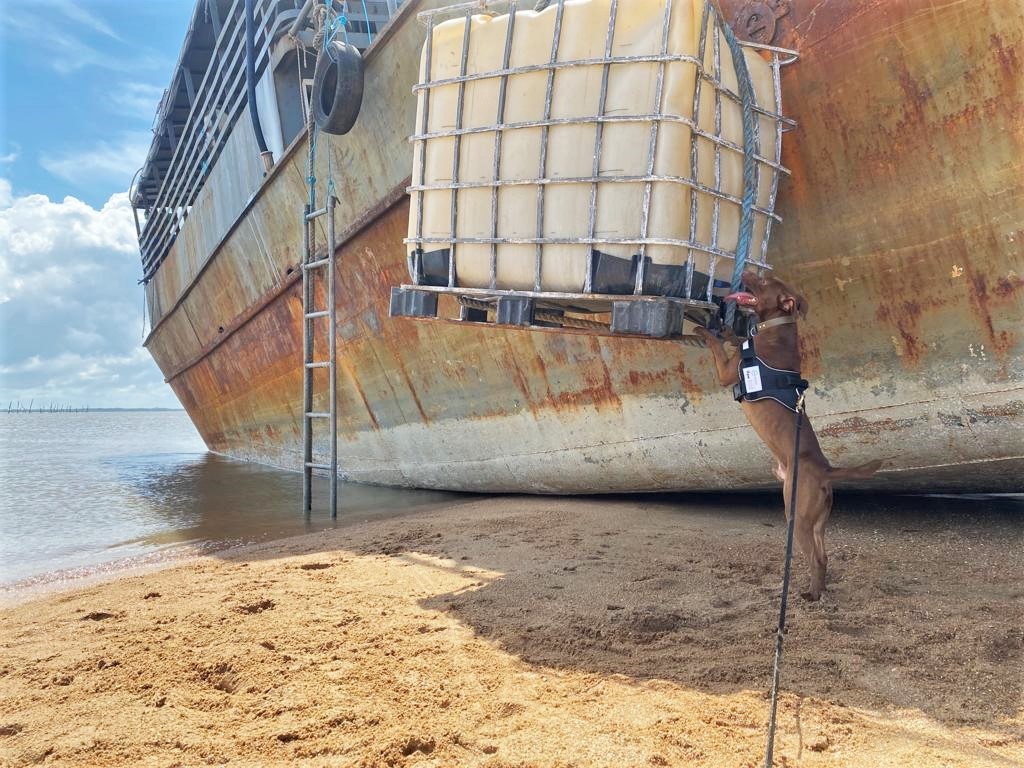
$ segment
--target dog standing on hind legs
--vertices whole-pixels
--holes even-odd
[[[703,328],[696,329],[713,355],[719,383],[732,388],[750,424],[772,453],[776,461],[775,475],[783,482],[786,519],[795,512],[789,509],[791,499],[797,400],[808,384],[800,378],[800,356],[796,320],[807,315],[807,300],[775,276],[761,276],[749,271],[742,275],[743,290],[726,297],[753,309],[758,319],[756,330],[750,339],[742,342],[734,353],[727,352],[722,340]],[[825,528],[833,503],[832,483],[836,480],[868,478],[882,466],[881,459],[851,468],[833,468],[822,451],[809,421],[805,415],[801,433],[794,531],[795,541],[810,567],[810,587],[803,597],[817,601],[825,587],[827,563]]]

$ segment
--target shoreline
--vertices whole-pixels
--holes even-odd
[[[120,765],[221,762],[240,765],[491,766],[760,765],[785,526],[773,504],[687,508],[669,499],[613,500],[501,497],[448,505],[396,519],[379,520],[241,546],[39,597],[0,609],[0,764]],[[833,582],[821,604],[797,599],[807,574],[796,558],[776,754],[792,765],[1007,766],[1024,761],[1024,681],[1020,681],[1024,518],[1014,510],[967,514],[916,501],[898,514],[839,509],[830,531]]]
[[[0,584],[0,610],[18,607],[28,602],[97,585],[111,583],[127,577],[145,575],[180,566],[201,558],[251,546],[252,543],[197,540],[156,549],[150,552],[100,562],[93,565],[64,568],[47,571],[31,576]]]
[[[216,512],[205,512],[200,521],[176,528],[170,527],[133,539],[111,542],[102,550],[85,550],[74,557],[88,557],[93,563],[37,571],[25,576],[0,581],[0,609],[15,606],[50,594],[115,580],[123,575],[148,573],[185,563],[193,559],[248,547],[277,542],[322,531],[339,529],[375,520],[395,520],[447,505],[456,505],[449,494],[426,491],[399,491],[409,495],[404,498],[392,489],[345,483],[344,490],[351,498],[336,520],[331,520],[325,510],[316,509],[308,519],[299,514],[277,514],[272,502],[261,506],[256,514],[244,519],[237,516],[219,525],[210,519]],[[103,555],[123,547],[136,548],[135,553],[108,558]],[[251,470],[253,466],[228,460],[231,466]],[[257,467],[256,471],[267,477],[272,476],[267,467]],[[466,494],[461,503],[474,499],[474,495]]]

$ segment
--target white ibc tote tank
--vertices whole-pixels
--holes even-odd
[[[426,263],[445,264],[442,273],[426,277],[426,284],[448,284],[448,248],[455,247],[454,270],[457,287],[576,293],[583,291],[633,293],[631,285],[611,288],[592,270],[593,285],[587,282],[588,253],[592,247],[599,265],[609,256],[633,262],[641,252],[655,265],[682,267],[691,259],[694,272],[728,282],[732,275],[743,192],[743,126],[737,78],[730,51],[709,7],[701,0],[564,0],[540,11],[518,10],[509,36],[510,14],[463,16],[434,25],[421,59],[409,229],[409,251],[421,248]],[[750,47],[743,49],[759,108],[759,171],[750,260],[760,262],[776,183],[781,131],[773,66]],[[704,78],[698,77],[696,61],[703,61]],[[640,61],[601,61],[636,56]]]

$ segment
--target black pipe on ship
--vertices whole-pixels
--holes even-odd
[[[245,0],[244,8],[245,16],[246,83],[248,107],[258,148],[267,171],[269,171],[273,163],[272,154],[269,152],[260,122],[256,98],[255,47],[255,33],[254,0]]]

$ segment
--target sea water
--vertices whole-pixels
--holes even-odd
[[[316,478],[313,497],[318,503],[308,521],[301,511],[301,474],[232,460],[208,451],[184,411],[96,411],[85,413],[0,413],[0,589],[81,575],[248,543],[415,511],[452,499],[456,495],[343,484],[337,522],[333,524],[323,505],[327,498],[327,480]]]

